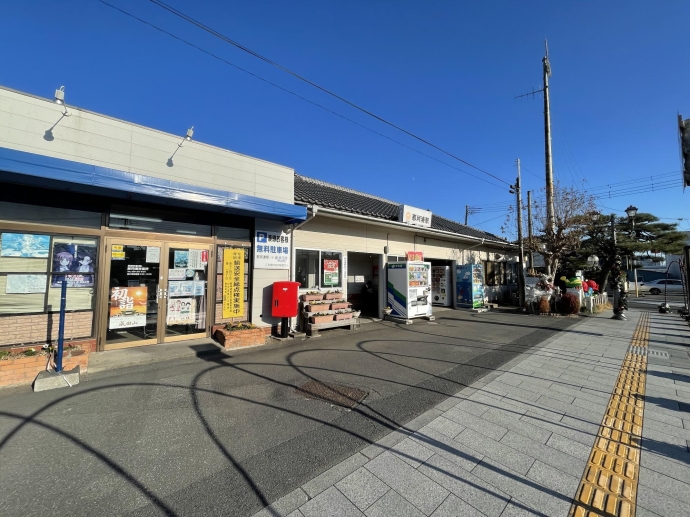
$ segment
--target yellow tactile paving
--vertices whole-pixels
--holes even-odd
[[[646,349],[649,341],[649,313],[645,312],[641,316],[630,343],[631,347],[625,357],[579,486],[570,513],[571,517],[615,516],[626,517],[634,517],[635,513],[640,459],[640,446],[644,409],[644,401],[647,361]]]

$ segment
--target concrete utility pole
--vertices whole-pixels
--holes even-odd
[[[532,271],[534,267],[533,243],[532,240],[533,231],[532,226],[532,191],[527,191],[528,215],[528,235],[529,249],[530,247],[528,258],[529,270]]]
[[[466,227],[468,225],[469,209],[469,205],[466,205],[465,216],[465,223]]]
[[[555,229],[554,200],[553,168],[552,161],[550,107],[550,102],[548,78],[551,76],[551,69],[548,54],[548,45],[545,39],[545,55],[543,59],[543,82],[544,104],[545,145],[545,167],[546,185],[547,231],[554,233]]]
[[[518,281],[519,299],[520,307],[524,307],[525,303],[525,296],[524,261],[524,244],[522,224],[521,179],[520,160],[516,159],[517,169],[517,175],[516,184],[511,189],[511,193],[516,193],[517,205],[517,225],[519,246],[518,269]]]

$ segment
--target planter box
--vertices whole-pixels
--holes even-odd
[[[305,312],[319,312],[323,311],[328,310],[329,304],[307,304],[309,305],[305,305]]]
[[[254,329],[230,331],[224,329],[219,329],[214,333],[214,337],[218,343],[222,345],[226,349],[261,345],[265,344],[266,338],[266,331],[262,328],[258,328]]]
[[[323,316],[312,316],[308,319],[310,319],[310,323],[315,324],[325,323],[330,322],[334,320],[333,315],[327,315]]]
[[[342,298],[343,297],[343,293],[341,292],[337,292],[339,293],[326,293],[324,297],[324,299],[329,300],[337,300]]]
[[[352,311],[351,313],[347,313],[335,314],[335,320],[338,321],[352,319],[353,315]]]
[[[337,303],[332,303],[331,306],[331,310],[336,310],[349,308],[351,304],[348,302],[341,302]]]
[[[35,355],[37,356],[22,357],[4,360],[0,360],[0,387],[4,387],[24,385],[32,383],[40,372],[45,370],[48,361],[48,357],[43,355]],[[88,360],[90,351],[87,347],[80,350],[71,350],[66,347],[63,352],[63,370],[70,370],[79,365],[82,373],[87,371],[88,367]]]
[[[304,294],[302,295],[301,296],[301,300],[306,302],[323,300],[324,299],[322,294]]]

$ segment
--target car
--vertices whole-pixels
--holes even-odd
[[[681,280],[671,279],[659,279],[640,283],[639,286],[639,292],[655,295],[663,294],[665,292],[669,294],[683,294],[683,286]]]

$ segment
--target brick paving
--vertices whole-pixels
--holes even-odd
[[[325,472],[259,512],[254,517],[275,516],[305,517],[318,516],[442,516],[471,515],[497,517],[524,515],[567,516],[641,312],[631,310],[627,322],[600,317],[586,319],[522,355],[404,426]],[[637,504],[638,516],[667,516],[690,515],[690,384],[690,329],[678,316],[651,313],[647,386]]]

